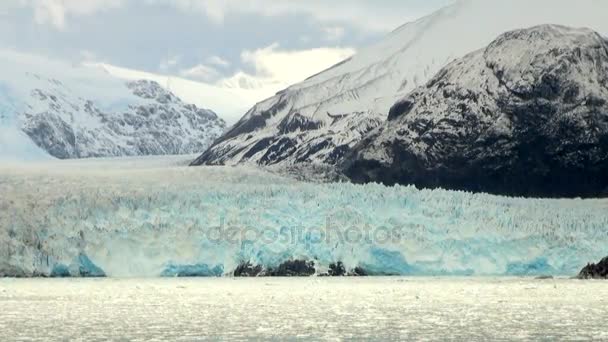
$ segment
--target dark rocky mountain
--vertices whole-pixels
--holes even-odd
[[[485,48],[453,62],[444,68],[425,85],[414,90],[391,108],[386,123],[369,134],[351,151],[342,166],[343,173],[356,182],[379,182],[387,184],[414,184],[419,187],[442,188],[518,196],[576,197],[608,196],[608,41],[593,30],[546,25],[504,33]]]
[[[455,59],[486,46],[499,35],[510,30],[548,23],[589,27],[608,35],[608,23],[603,15],[608,7],[603,1],[589,0],[570,1],[566,0],[460,0],[416,21],[403,25],[378,42],[360,50],[350,58],[297,84],[291,86],[251,108],[236,125],[229,130],[195,161],[192,165],[224,165],[251,164],[283,170],[298,170],[297,174],[310,174],[311,166],[332,169],[343,160],[346,154],[369,133],[385,121],[392,105],[416,88],[425,84],[442,68]]]

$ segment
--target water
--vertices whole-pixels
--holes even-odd
[[[292,279],[268,278],[244,279],[76,279],[54,280],[50,279],[0,280],[0,340],[103,340],[182,340],[221,339],[236,340],[261,339],[285,340],[302,339],[328,340],[355,339],[466,340],[539,340],[608,339],[608,283],[600,281],[582,281],[565,279],[539,280],[524,278],[313,278]]]

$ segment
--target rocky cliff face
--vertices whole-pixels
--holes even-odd
[[[414,184],[421,187],[444,188],[509,195],[567,197],[608,195],[608,42],[592,30],[546,25],[505,33],[485,48],[453,62],[443,69],[425,85],[416,89],[392,107],[386,123],[371,133],[353,149],[343,166],[344,173],[357,183],[374,181],[390,184]]]
[[[212,111],[186,103],[156,82],[140,80],[128,81],[115,77],[103,69],[72,65],[42,57],[0,49],[0,130],[4,133],[0,143],[0,158],[7,153],[16,159],[28,159],[28,154],[45,157],[45,153],[61,159],[95,157],[179,154],[202,153],[225,129],[226,123]]]
[[[54,79],[49,81],[50,87],[32,89],[25,110],[18,114],[22,130],[41,148],[53,156],[61,159],[93,157],[178,154],[189,154],[204,151],[225,129],[225,122],[211,111],[184,103],[172,93],[167,91],[158,84],[150,81],[128,82],[126,91],[130,91],[137,99],[119,108],[113,109],[101,109],[95,101],[75,96],[71,89],[65,86],[60,80]]]

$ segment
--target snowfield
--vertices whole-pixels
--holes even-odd
[[[337,183],[329,184],[304,183],[256,169],[240,167],[186,167],[190,157],[153,157],[78,161],[54,161],[24,164],[1,163],[0,171],[0,275],[109,276],[121,277],[170,275],[174,270],[186,269],[198,275],[229,275],[242,262],[273,267],[289,259],[313,260],[318,273],[324,272],[330,263],[342,261],[347,269],[362,267],[371,274],[426,275],[575,275],[585,263],[605,257],[608,240],[608,200],[551,200],[521,199],[439,190],[418,190],[413,187]]]

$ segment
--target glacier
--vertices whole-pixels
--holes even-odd
[[[242,262],[273,268],[288,260],[313,260],[318,275],[326,272],[330,264],[341,262],[348,271],[360,266],[370,275],[476,275],[575,275],[585,263],[605,257],[608,241],[608,199],[523,199],[445,190],[420,190],[410,186],[359,185],[347,183],[306,183],[251,167],[186,167],[188,157],[96,159],[84,161],[48,161],[36,163],[0,163],[0,276],[77,276],[146,277],[173,276],[230,276]]]

